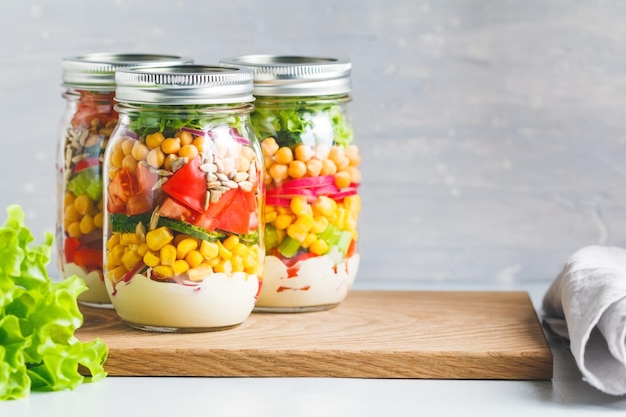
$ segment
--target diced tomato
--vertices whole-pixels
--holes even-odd
[[[86,267],[87,268],[102,268],[103,262],[103,254],[101,250],[87,248],[76,250],[74,254],[74,261],[77,265]]]
[[[109,184],[108,189],[109,203],[109,209],[115,213],[123,212],[129,199],[137,192],[137,184],[134,175],[128,170],[124,168],[120,168],[117,172]],[[121,209],[121,211],[116,211]]]
[[[209,205],[209,208],[198,217],[193,224],[203,227],[211,232],[216,229],[216,222],[223,210],[231,204],[231,202],[239,191],[239,189],[231,189],[222,195],[218,201]]]
[[[159,216],[165,217],[182,221],[188,222],[192,222],[196,216],[195,213],[185,206],[176,202],[173,198],[169,197],[165,199],[158,212]]]
[[[130,215],[134,215],[144,213],[150,211],[152,208],[152,198],[144,194],[136,194],[131,196],[126,204],[126,214]]]
[[[74,262],[74,256],[76,251],[80,245],[80,241],[76,238],[68,237],[66,237],[64,243],[64,247],[65,261],[68,262]]]
[[[249,233],[250,212],[247,208],[244,193],[240,191],[235,194],[235,197],[228,206],[224,208],[219,215],[215,224],[216,228],[222,230],[239,234],[244,234]]]
[[[90,157],[78,162],[74,167],[74,172],[79,172],[85,169],[93,167],[98,167],[100,164],[100,159],[97,157]]]
[[[356,251],[356,240],[352,239],[348,247],[346,254],[346,258],[351,258],[349,257],[353,256]]]
[[[206,196],[206,174],[200,168],[200,158],[196,157],[190,161],[172,175],[161,189],[180,203],[184,204],[191,209],[199,213],[204,212],[204,200]]]
[[[156,183],[158,179],[158,175],[150,169],[148,165],[142,163],[137,165],[136,172],[137,185],[138,193],[143,194],[151,198],[154,192],[152,189]]]

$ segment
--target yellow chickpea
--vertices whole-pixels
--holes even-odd
[[[314,177],[320,175],[323,167],[323,163],[320,159],[313,158],[306,162],[307,172],[308,176]]]
[[[309,146],[302,144],[296,146],[294,150],[295,158],[296,159],[300,161],[306,162],[310,160],[315,154],[315,153]]]
[[[361,157],[359,152],[359,148],[355,145],[348,145],[346,148],[345,152],[346,156],[349,160],[351,166],[357,166],[359,165],[361,161]]]
[[[272,156],[278,151],[279,147],[274,138],[270,137],[264,139],[261,143],[261,147],[264,155],[270,157]]]
[[[345,172],[349,173],[352,182],[356,183],[360,183],[361,181],[361,174],[359,170],[356,166],[351,165],[344,169]]]
[[[272,179],[276,182],[281,182],[287,179],[288,177],[288,169],[287,165],[278,163],[274,163],[269,169],[269,173]]]
[[[161,167],[164,161],[165,157],[164,153],[163,152],[160,148],[155,148],[151,150],[150,150],[147,156],[146,157],[146,162],[152,167],[157,169]]]
[[[337,188],[341,189],[349,186],[351,181],[351,174],[345,171],[338,171],[334,176],[334,183]]]
[[[160,147],[162,142],[165,140],[164,135],[160,132],[156,132],[146,136],[146,144],[150,149],[154,149]]]
[[[166,138],[161,144],[161,150],[162,150],[164,154],[177,154],[181,148],[181,143],[179,138]]]
[[[301,178],[305,176],[307,172],[307,166],[304,161],[298,160],[294,160],[289,163],[288,168],[288,173],[289,177],[294,178]]]
[[[191,144],[186,144],[181,147],[178,153],[179,157],[187,157],[189,160],[193,159],[199,155],[199,153],[198,149],[195,145]]]
[[[292,150],[288,147],[285,146],[278,149],[273,158],[275,162],[286,165],[293,161],[293,154]]]
[[[122,152],[123,150],[124,155],[129,155],[131,152],[136,140],[131,138],[126,138],[121,144]]]
[[[144,144],[138,141],[136,141],[131,151],[131,155],[136,159],[134,160],[140,161],[145,160],[146,157],[149,151],[148,147]]]
[[[333,161],[329,159],[326,159],[320,162],[322,162],[321,172],[320,170],[320,175],[334,175],[337,171],[337,167]]]
[[[136,172],[137,163],[138,161],[134,158],[132,154],[127,154],[124,158],[122,162],[122,168],[124,168],[131,172]]]
[[[120,147],[119,149],[115,150],[111,155],[110,162],[113,167],[120,167],[122,166],[122,162],[125,156],[126,156]]]
[[[178,158],[178,155],[172,154],[168,154],[170,155],[165,156],[163,166],[166,170],[171,171],[172,163],[172,162]]]
[[[181,146],[192,144],[194,139],[192,134],[188,132],[184,131],[180,131],[175,134],[175,137],[179,139],[180,141]]]
[[[198,149],[199,153],[204,153],[205,147],[205,138],[201,136],[196,136],[193,140],[193,145]]]

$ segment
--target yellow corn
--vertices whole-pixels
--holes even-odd
[[[265,223],[271,223],[275,221],[278,216],[278,213],[275,211],[274,210],[270,211],[266,210],[265,213]]]
[[[218,256],[215,257],[207,260],[205,260],[204,264],[208,265],[213,268],[214,268],[219,264],[222,262],[222,258]]]
[[[160,256],[161,265],[166,265],[171,266],[176,261],[176,257],[177,251],[175,246],[170,244],[166,244],[159,250]]]
[[[123,244],[118,244],[113,247],[113,248],[109,250],[107,257],[107,259],[111,264],[115,265],[119,265],[123,262],[121,260],[124,254],[125,250],[125,246],[121,245]]]
[[[327,228],[329,223],[328,218],[320,215],[314,217],[312,226],[310,230],[310,232],[317,234],[322,233]]]
[[[294,224],[292,224],[288,226],[287,231],[287,235],[291,237],[291,238],[300,242],[304,241],[307,236],[307,232],[301,229],[298,225]]]
[[[128,272],[125,267],[120,265],[120,266],[108,271],[107,274],[110,280],[111,280],[115,283],[117,282]]]
[[[344,198],[343,203],[345,208],[350,211],[356,213],[360,211],[361,207],[360,200],[360,196],[358,195],[352,195]]]
[[[303,248],[309,248],[309,247],[313,242],[317,240],[317,235],[314,233],[308,233],[304,240],[300,243]]]
[[[203,264],[196,267],[189,269],[187,272],[189,279],[192,281],[200,282],[213,273],[213,269],[209,266],[205,264]]]
[[[257,263],[257,258],[253,252],[254,251],[248,251],[248,253],[244,256],[242,258],[243,265],[245,270],[249,268],[253,268],[256,267]]]
[[[312,205],[315,210],[322,215],[327,217],[331,217],[335,211],[337,206],[336,202],[332,199],[326,196],[320,196]]]
[[[248,248],[245,244],[241,243],[237,243],[235,246],[230,249],[233,254],[236,255],[243,256],[248,253]]]
[[[70,237],[78,238],[82,235],[79,222],[72,222],[67,228],[67,232]]]
[[[160,265],[160,257],[153,252],[149,251],[143,256],[143,262],[149,267],[155,267],[159,265]]]
[[[181,260],[179,259],[174,262],[172,266],[172,269],[175,276],[182,274],[188,271],[190,267],[190,266],[185,260]]]
[[[93,217],[93,221],[96,228],[101,229],[102,229],[103,225],[104,217],[102,212],[97,212]]]
[[[95,230],[95,225],[93,219],[90,215],[86,214],[87,215],[84,215],[79,224],[79,226],[81,233],[85,235],[90,233]]]
[[[74,205],[69,205],[65,207],[64,212],[64,218],[72,222],[79,221],[81,217],[81,215],[78,211]]]
[[[198,246],[198,242],[192,238],[186,238],[178,242],[176,248],[176,259],[184,259],[190,251],[196,250]]]
[[[310,213],[311,209],[309,205],[303,197],[293,197],[290,203],[290,208],[293,213],[298,216],[301,215]]]
[[[161,227],[154,230],[150,231],[146,234],[146,242],[148,246],[151,250],[158,251],[164,246],[170,243],[173,239],[173,235],[171,231],[166,227]]]
[[[126,269],[129,270],[135,266],[139,262],[142,260],[142,257],[138,254],[136,250],[129,250],[123,255],[121,260]]]
[[[238,244],[239,244],[239,239],[236,235],[232,235],[223,241],[223,246],[230,251]]]
[[[219,248],[217,244],[213,242],[210,242],[203,240],[200,246],[200,253],[207,259],[212,259],[217,257],[219,253]]]
[[[142,243],[137,247],[137,251],[139,255],[143,257],[147,252],[148,254],[149,249],[146,243]]]
[[[320,239],[318,239],[312,243],[309,248],[309,251],[317,255],[324,255],[328,250],[328,244],[324,241]]]
[[[228,274],[232,273],[233,268],[230,260],[224,260],[218,264],[212,269],[216,272],[220,272]]]
[[[155,278],[160,279],[158,278],[166,279],[170,278],[175,275],[171,266],[161,265],[160,265],[153,268],[153,271],[155,275]]]
[[[184,259],[188,263],[191,268],[197,267],[197,266],[201,265],[204,260],[204,256],[198,251],[197,250],[193,250],[188,253],[187,254]]]
[[[225,260],[229,260],[232,256],[232,252],[231,252],[226,248],[224,246],[219,240],[217,243],[220,257]]]
[[[293,220],[293,216],[288,214],[279,214],[274,223],[274,226],[279,230],[283,230],[287,228],[292,222]]]
[[[240,272],[244,271],[244,267],[243,260],[241,256],[234,256],[231,260],[232,268],[232,272]]]
[[[309,232],[312,228],[314,224],[314,220],[311,214],[304,214],[299,216],[293,224],[297,226],[305,232]]]
[[[120,242],[122,245],[129,246],[133,244],[139,244],[141,243],[136,234],[134,233],[122,233],[120,237]]]

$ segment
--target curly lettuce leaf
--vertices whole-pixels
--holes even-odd
[[[85,367],[92,376],[87,380],[96,381],[106,376],[103,366],[108,354],[107,346],[100,339],[90,342],[82,342],[74,336],[75,330],[82,325],[83,318],[78,308],[77,296],[88,288],[77,275],[55,283],[47,276],[47,266],[49,262],[53,239],[52,234],[47,234],[43,243],[33,245],[34,238],[24,223],[24,214],[20,206],[12,205],[7,208],[8,218],[0,230],[0,400],[14,399],[27,396],[30,391],[54,391],[66,389],[73,389],[87,379],[79,373],[79,367]]]
[[[353,139],[352,122],[340,104],[315,104],[293,103],[292,105],[284,104],[280,106],[271,106],[265,107],[257,106],[251,116],[251,121],[257,137],[261,140],[267,137],[274,137],[278,145],[292,147],[299,144],[314,146],[319,144],[347,146]]]

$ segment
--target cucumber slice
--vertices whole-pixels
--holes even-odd
[[[121,213],[115,213],[110,215],[111,230],[114,232],[127,233],[134,233],[139,222],[143,222],[146,227],[149,223],[151,215],[151,212],[134,215],[129,216],[125,214]]]
[[[212,242],[214,242],[221,238],[225,236],[223,233],[217,232],[211,232],[201,227],[192,225],[184,222],[164,217],[160,217],[158,223],[158,227],[164,226],[169,228],[172,230],[194,237]]]

